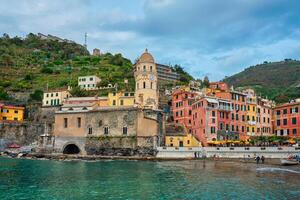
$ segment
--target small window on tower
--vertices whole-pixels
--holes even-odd
[[[146,86],[146,82],[143,82],[143,87],[145,90]]]

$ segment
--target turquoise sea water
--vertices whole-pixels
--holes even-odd
[[[140,161],[101,161],[97,162],[67,161],[33,160],[0,158],[0,200],[33,199],[81,200],[106,199],[165,199],[176,200],[187,199],[191,200],[202,199],[247,199],[251,200],[256,199],[300,199],[300,167],[279,168],[272,166],[229,162],[197,161],[170,161],[162,162]]]

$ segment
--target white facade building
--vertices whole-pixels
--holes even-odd
[[[98,84],[101,80],[100,78],[94,75],[95,76],[82,76],[78,77],[78,86],[83,89],[88,90],[94,90],[98,89],[97,86],[97,82]]]
[[[70,94],[68,90],[52,90],[44,92],[43,97],[43,106],[57,106],[62,105],[65,100],[70,97]]]

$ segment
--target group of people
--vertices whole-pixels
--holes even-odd
[[[259,163],[261,159],[262,164],[264,164],[265,158],[262,154],[261,158],[260,156],[256,156],[255,159],[257,164],[259,164]]]

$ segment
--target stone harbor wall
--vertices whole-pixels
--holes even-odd
[[[16,122],[1,122],[0,125],[0,139],[4,139],[8,141],[10,143],[16,143],[20,145],[28,145],[38,140],[39,136],[43,134],[44,134],[45,129],[44,124],[37,123],[23,122],[22,123]]]
[[[136,136],[122,137],[107,137],[103,136],[105,137],[101,137],[93,138],[91,137],[86,140],[85,150],[88,155],[94,155],[115,156],[152,156],[156,155],[156,150],[150,147],[138,147],[137,144],[137,140]]]

